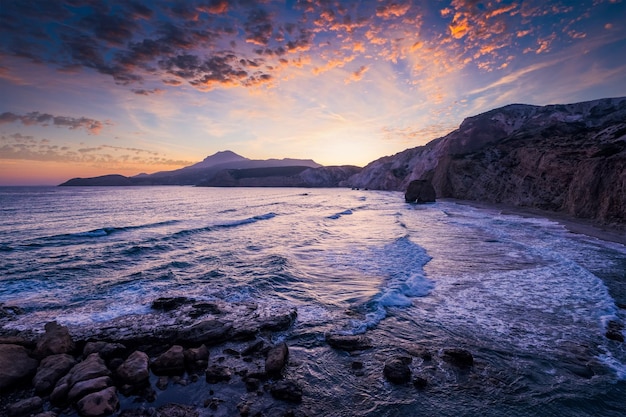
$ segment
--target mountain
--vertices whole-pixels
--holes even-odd
[[[299,166],[284,166],[264,168],[232,169],[224,169],[212,178],[199,184],[199,186],[218,187],[336,187],[341,183],[360,171],[361,167],[349,166],[334,166],[313,168],[306,166]]]
[[[294,182],[287,178],[294,173],[294,168],[300,172],[309,169],[322,169],[321,165],[310,159],[293,159],[289,158],[281,159],[254,160],[246,158],[231,151],[221,151],[207,157],[201,162],[179,169],[171,171],[163,171],[151,174],[144,173],[131,177],[127,177],[120,175],[107,175],[89,178],[75,178],[65,182],[60,186],[129,186],[152,185],[180,185],[217,184],[214,186],[224,186],[218,181],[210,182],[216,177],[225,178],[231,170],[256,170],[284,168],[292,168],[283,172],[290,175],[272,175],[283,179],[273,178],[273,182],[280,185],[282,180],[288,187]],[[324,182],[325,186],[337,186],[339,182],[346,179],[357,171],[349,170],[340,176],[326,175],[327,179],[335,178],[334,182]],[[330,166],[328,172],[333,171]],[[242,182],[249,182],[252,180],[246,180]]]
[[[414,148],[374,161],[341,185],[374,189],[404,191],[412,180],[419,179],[431,181],[439,198],[453,198],[536,208],[565,213],[575,217],[592,219],[603,223],[624,225],[626,221],[626,97],[603,99],[574,104],[539,106],[513,104],[465,119],[458,129],[423,146]]]

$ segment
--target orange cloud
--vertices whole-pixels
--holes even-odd
[[[351,82],[356,82],[361,80],[366,72],[367,72],[369,68],[367,66],[363,65],[356,71],[350,74],[350,76],[345,80],[346,84],[350,83]]]

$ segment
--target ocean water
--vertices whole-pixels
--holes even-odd
[[[292,329],[277,336],[288,342],[291,353],[289,376],[304,382],[303,405],[311,415],[428,416],[621,416],[626,415],[626,346],[604,337],[609,320],[624,322],[626,313],[617,306],[626,304],[626,246],[571,233],[554,221],[503,214],[446,201],[417,206],[404,203],[402,193],[339,189],[144,187],[132,188],[0,187],[0,304],[19,307],[22,313],[0,319],[0,332],[41,329],[46,322],[54,319],[76,331],[97,327],[119,317],[147,314],[154,298],[181,295],[197,299],[293,306],[299,313]],[[433,360],[413,359],[412,372],[429,380],[426,390],[389,384],[381,374],[386,358],[418,347],[433,352]],[[368,335],[376,346],[356,357],[329,348],[323,340],[326,332]],[[476,363],[470,371],[459,371],[440,360],[442,350],[453,346],[472,351]],[[192,384],[182,394],[192,400],[200,388]],[[350,366],[355,359],[365,366],[358,374]]]

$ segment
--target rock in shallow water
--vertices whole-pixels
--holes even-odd
[[[84,417],[97,417],[106,416],[114,413],[119,406],[119,400],[117,395],[117,391],[115,387],[110,387],[101,391],[95,392],[88,395],[81,399],[77,404],[77,409],[80,415]]]
[[[119,377],[126,382],[132,384],[139,384],[148,380],[150,375],[148,367],[149,365],[149,359],[146,353],[139,351],[134,351],[123,364],[117,368],[116,372]]]
[[[287,364],[289,352],[287,345],[284,342],[274,347],[268,352],[267,357],[265,363],[265,370],[268,375],[273,376],[279,376],[286,364]]]
[[[365,336],[361,335],[340,335],[327,333],[325,337],[327,342],[331,347],[342,350],[349,351],[353,351],[369,349],[373,346],[371,340]]]
[[[274,383],[270,389],[271,394],[274,398],[294,403],[300,403],[302,400],[302,388],[295,381],[287,380],[283,380]]]
[[[411,371],[408,365],[412,362],[410,357],[399,356],[391,358],[385,362],[384,368],[383,372],[386,379],[395,384],[403,384],[409,382],[411,378]]]
[[[457,348],[452,348],[450,349],[444,349],[443,354],[443,360],[460,368],[470,368],[473,364],[473,355],[468,351],[463,349]]]
[[[180,375],[184,373],[185,369],[185,356],[183,347],[179,345],[175,345],[160,355],[152,362],[151,367],[152,370],[155,375]]]

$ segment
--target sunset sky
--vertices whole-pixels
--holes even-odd
[[[220,150],[231,150],[252,159],[281,158],[310,158],[324,165],[350,164],[363,166],[377,158],[424,144],[455,129],[465,117],[510,103],[545,104],[574,102],[626,95],[626,0],[554,1],[463,0],[443,1],[359,1],[307,0],[296,1],[206,0],[172,1],[0,0],[0,185],[57,184],[71,178],[116,173],[126,175],[175,169],[195,163]]]

